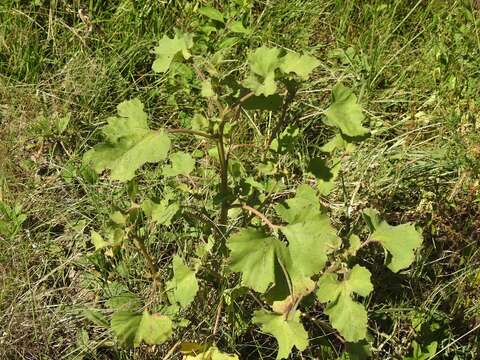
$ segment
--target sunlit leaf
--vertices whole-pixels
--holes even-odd
[[[224,23],[224,17],[222,13],[218,10],[212,7],[208,6],[203,6],[205,7],[202,7],[197,11],[201,14],[213,20],[218,21],[222,23]]]
[[[280,68],[285,74],[294,73],[304,80],[308,79],[309,75],[316,67],[320,65],[320,61],[318,61],[315,57],[308,55],[300,55],[296,53],[288,52],[282,59],[281,63]]]
[[[276,254],[283,245],[279,240],[267,235],[262,231],[251,228],[247,228],[240,231],[230,237],[227,241],[227,246],[230,250],[230,268],[234,271],[242,272],[242,284],[259,292],[265,292],[270,284],[274,283],[275,277],[274,271]]]
[[[340,83],[334,86],[332,92],[333,102],[326,111],[327,122],[329,125],[338,127],[342,133],[351,137],[357,137],[362,136],[368,133],[368,130],[361,125],[364,118],[361,108],[357,101],[356,97],[351,90]]]
[[[328,303],[325,312],[328,316],[333,327],[338,330],[345,339],[350,342],[355,342],[365,338],[367,333],[367,313],[363,305],[353,300],[352,296],[355,293],[361,296],[366,296],[373,290],[373,286],[370,281],[371,273],[365,268],[356,264],[341,282],[339,281],[336,274],[328,273],[322,275],[318,282],[318,288],[316,293],[319,301]]]
[[[394,272],[397,272],[410,266],[414,260],[415,256],[415,250],[421,246],[422,242],[422,235],[417,231],[413,225],[409,224],[404,224],[396,226],[389,225],[385,220],[376,225],[375,231],[372,233],[371,238],[380,242],[384,248],[388,251],[391,256],[387,261],[388,268]]]
[[[175,255],[172,260],[173,276],[171,280],[167,282],[167,290],[169,299],[171,303],[178,303],[184,308],[190,305],[194,299],[199,288],[197,278],[196,280],[195,272],[185,265],[182,259],[177,255]]]
[[[286,359],[290,354],[294,346],[301,351],[305,350],[308,345],[308,335],[300,321],[300,311],[296,312],[293,319],[287,320],[281,315],[274,313],[268,312],[264,310],[255,311],[252,321],[255,323],[260,325],[261,330],[275,337],[278,343],[279,347],[278,353],[276,359]]]
[[[107,142],[102,144],[97,145],[92,149],[85,153],[83,160],[85,164],[92,166],[95,171],[99,173],[106,169],[111,169],[111,176],[113,180],[126,181],[132,179],[135,175],[136,170],[146,163],[154,163],[165,159],[170,147],[170,140],[164,132],[160,131],[153,131],[148,128],[147,121],[147,116],[143,110],[143,104],[137,99],[126,101],[117,106],[119,117],[112,117],[108,119],[108,125],[103,129]]]
[[[249,76],[244,80],[243,85],[253,91],[257,96],[262,95],[267,96],[272,95],[276,92],[275,71],[279,66],[281,62],[279,56],[281,50],[274,48],[268,48],[263,46],[255,50],[255,52],[249,55],[248,60],[251,72]]]
[[[177,202],[168,203],[170,202],[166,199],[161,200],[159,204],[149,199],[148,200],[143,201],[141,206],[143,210],[147,216],[152,218],[152,220],[160,225],[170,225],[172,219],[179,210],[181,208]]]
[[[177,31],[175,35],[172,39],[165,35],[162,38],[159,42],[157,47],[154,50],[157,57],[152,66],[152,70],[158,73],[162,73],[167,71],[176,55],[181,55],[184,59],[188,60],[191,56],[189,49],[191,49],[193,45],[193,35],[189,33],[182,33],[181,31]]]
[[[171,165],[164,167],[162,174],[165,176],[189,175],[194,169],[195,165],[195,161],[190,154],[180,151],[174,153],[170,155]]]
[[[149,312],[145,311],[141,314],[129,311],[118,311],[112,315],[111,327],[117,338],[119,343],[125,346],[132,346],[137,347],[143,342],[150,345],[161,344],[169,339],[172,334],[172,322],[168,317],[158,314],[150,314]]]

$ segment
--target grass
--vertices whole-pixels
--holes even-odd
[[[475,1],[361,1],[280,0],[276,1],[255,1],[249,16],[256,29],[240,51],[250,46],[274,45],[296,50],[308,49],[323,62],[310,85],[300,95],[289,116],[308,128],[299,147],[299,158],[285,168],[305,167],[305,161],[312,156],[330,135],[321,124],[321,112],[328,104],[328,89],[339,79],[353,88],[363,106],[373,135],[351,155],[339,181],[345,184],[326,199],[339,226],[351,215],[342,211],[345,201],[354,212],[367,206],[376,206],[392,223],[413,221],[422,226],[426,242],[413,267],[403,275],[392,275],[377,267],[374,297],[369,298],[374,359],[399,358],[412,354],[413,339],[423,346],[438,341],[435,359],[475,359],[480,351],[479,245],[480,235],[479,203],[480,109],[480,14]],[[81,155],[95,142],[98,128],[121,101],[139,95],[157,123],[182,121],[174,117],[179,107],[187,116],[191,111],[190,99],[179,93],[170,94],[176,87],[150,71],[154,43],[175,27],[188,28],[195,17],[193,1],[90,1],[86,6],[94,26],[91,32],[78,15],[80,2],[5,1],[0,4],[0,205],[0,218],[10,227],[0,232],[0,359],[159,358],[167,349],[124,351],[113,347],[108,333],[84,319],[80,310],[106,300],[117,290],[100,281],[99,267],[86,260],[89,230],[107,221],[111,209],[126,199],[126,190],[103,179],[93,182],[91,173],[80,166]],[[239,351],[243,358],[271,358],[276,344],[255,329],[244,333],[230,328],[220,340],[227,349]],[[147,291],[139,273],[143,263],[136,257],[122,265],[124,276],[113,283],[141,291]],[[302,358],[336,359],[339,347],[332,336],[318,338]],[[210,334],[211,324],[200,321],[187,332],[192,340]],[[164,233],[165,243],[149,245],[155,253],[171,253],[175,237]],[[198,319],[213,317],[209,301],[197,306]],[[70,112],[72,118],[65,132],[55,131],[58,120]],[[155,194],[156,178],[146,178],[140,186]],[[267,119],[254,119],[260,131],[272,131]],[[382,261],[370,253],[365,253],[365,264]],[[246,125],[244,134],[254,134],[253,126]],[[198,190],[205,197],[211,189]],[[325,347],[329,341],[334,343],[333,350]],[[16,204],[22,210],[10,211]]]

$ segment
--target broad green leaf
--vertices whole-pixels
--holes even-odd
[[[304,80],[308,79],[309,76],[313,69],[320,65],[320,61],[314,57],[309,55],[300,55],[296,53],[288,52],[282,59],[280,67],[281,71],[287,74],[292,72],[294,73]]]
[[[351,137],[357,137],[362,136],[368,133],[368,130],[361,125],[364,118],[361,108],[357,101],[356,97],[351,90],[339,82],[332,90],[333,102],[326,111],[327,122],[329,125],[338,127],[341,131],[344,134]]]
[[[227,246],[230,250],[230,270],[242,272],[242,284],[259,292],[265,292],[270,284],[274,283],[275,279],[274,269],[275,265],[276,254],[283,246],[282,242],[274,238],[267,235],[263,232],[252,228],[248,228],[240,231],[230,237],[227,241]]]
[[[169,201],[166,199],[161,200],[160,203],[156,203],[149,199],[143,201],[141,206],[143,211],[147,216],[152,218],[152,220],[160,225],[170,225],[172,219],[176,214],[180,208],[179,204],[175,202],[169,204]]]
[[[290,354],[294,346],[301,351],[305,350],[308,345],[308,335],[300,321],[300,310],[295,313],[294,319],[290,320],[285,320],[284,316],[262,310],[258,311],[255,311],[252,321],[255,323],[260,325],[261,330],[275,337],[278,343],[279,347],[278,353],[276,359],[286,359]]]
[[[172,260],[173,272],[173,276],[171,280],[167,282],[167,287],[168,297],[171,303],[178,303],[184,308],[190,305],[194,299],[199,287],[194,271],[190,270],[190,268],[184,264],[183,260],[177,255],[175,255]]]
[[[266,78],[261,79],[257,76],[255,74],[251,74],[243,81],[243,85],[247,88],[253,91],[257,96],[262,95],[266,96],[273,95],[276,91],[276,83],[274,77],[274,73],[272,73],[264,77]]]
[[[193,35],[189,33],[184,33],[177,31],[175,35],[172,39],[165,35],[162,38],[159,42],[158,46],[154,50],[157,56],[157,57],[152,66],[152,70],[155,72],[160,73],[166,72],[169,68],[174,58],[177,54],[181,54],[184,59],[188,60],[191,56],[189,49],[191,49],[193,45]]]
[[[140,345],[142,341],[150,345],[161,344],[168,340],[171,336],[173,332],[172,328],[172,324],[171,320],[167,317],[159,314],[150,314],[145,310],[142,315],[141,321],[137,330],[134,342],[135,347],[136,346]]]
[[[106,307],[113,310],[136,310],[141,307],[141,302],[139,298],[135,295],[129,291],[124,291],[119,293],[111,295],[105,302]]]
[[[99,173],[106,169],[111,169],[111,178],[115,180],[124,181],[131,180],[135,175],[135,171],[146,163],[154,163],[165,159],[170,147],[170,140],[164,132],[160,131],[153,131],[148,128],[147,121],[147,116],[143,110],[143,104],[137,99],[126,101],[117,106],[119,117],[112,117],[108,119],[108,125],[103,129],[107,142],[96,146],[92,149],[86,152],[83,158],[84,163],[93,167],[96,172]]]
[[[91,239],[92,243],[94,246],[96,251],[111,245],[111,244],[104,240],[102,236],[97,232],[92,230],[91,233]]]
[[[361,241],[359,237],[357,235],[353,234],[351,234],[348,240],[349,242],[348,254],[354,256],[358,250],[361,246]]]
[[[119,311],[112,315],[111,323],[111,327],[116,336],[117,340],[120,345],[127,346],[133,346],[136,334],[141,321],[142,315],[129,311]]]
[[[254,53],[249,55],[248,60],[251,72],[249,76],[244,80],[243,85],[253,91],[258,96],[260,95],[269,96],[274,94],[276,90],[275,75],[275,70],[280,66],[281,62],[280,57],[279,59],[280,50],[275,48],[268,48],[263,46],[257,49],[256,49]]]
[[[342,150],[346,153],[348,154],[353,153],[356,147],[356,146],[353,142],[349,141],[352,140],[347,137],[343,137],[341,133],[337,133],[336,135],[320,148],[322,152],[330,153],[334,152],[336,150]]]
[[[170,155],[171,165],[163,167],[163,175],[166,176],[189,175],[193,171],[195,166],[195,162],[191,155],[184,152],[180,151]]]
[[[375,227],[375,231],[371,234],[371,238],[380,242],[385,249],[390,253],[391,259],[386,260],[388,268],[394,272],[397,272],[410,266],[414,260],[415,256],[415,250],[421,246],[422,242],[422,237],[420,233],[416,231],[415,227],[410,224],[404,224],[396,226],[389,225],[386,221],[383,221]]]
[[[289,242],[288,248],[292,258],[296,260],[295,265],[305,276],[310,276],[321,271],[324,267],[327,260],[327,255],[339,248],[341,244],[341,240],[337,235],[335,229],[331,226],[330,221],[326,214],[317,214],[313,216],[309,215],[306,220],[295,222],[281,228],[281,230],[285,235]]]
[[[182,346],[181,351],[184,355],[182,360],[239,360],[238,356],[233,354],[228,354],[221,351],[215,346],[211,346],[209,347],[204,345],[196,344],[192,344],[187,348],[183,343]]]
[[[215,92],[213,90],[212,85],[210,80],[203,80],[201,86],[201,96],[209,98],[215,96]]]
[[[138,347],[143,342],[150,345],[161,344],[170,338],[172,334],[172,322],[168,317],[158,314],[154,314],[152,315],[146,311],[141,314],[129,311],[118,311],[112,315],[111,327],[121,345]]]
[[[228,25],[229,30],[236,33],[250,34],[251,32],[251,30],[244,27],[243,23],[240,21],[236,21]]]
[[[317,296],[320,302],[328,303],[325,313],[329,316],[332,326],[339,331],[342,336],[349,342],[355,342],[365,338],[367,333],[367,313],[363,305],[353,300],[352,297],[354,293],[365,297],[373,290],[373,286],[370,280],[371,274],[368,269],[356,264],[353,269],[348,273],[343,281],[339,281],[336,274],[329,273],[322,275],[318,282]]]
[[[218,10],[214,8],[209,6],[206,6],[199,9],[199,13],[213,20],[218,21],[222,23],[224,23],[224,17],[222,13]]]
[[[339,331],[342,336],[348,341],[355,342],[365,338],[367,333],[367,313],[363,305],[355,301],[350,297],[344,296],[340,296],[336,302],[327,306],[325,310],[325,314],[328,315],[332,326]]]
[[[315,191],[309,186],[304,184],[298,187],[295,197],[287,200],[283,203],[276,206],[275,210],[282,219],[290,224],[307,220],[310,216],[314,216],[320,212],[320,205]]]

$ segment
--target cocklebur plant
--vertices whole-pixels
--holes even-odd
[[[133,189],[129,205],[111,214],[108,226],[91,234],[96,261],[119,263],[125,258],[140,254],[144,261],[153,292],[159,299],[157,303],[144,303],[127,289],[119,290],[107,305],[112,311],[110,321],[91,309],[84,314],[98,324],[111,327],[120,346],[161,345],[189,324],[184,312],[208,289],[218,292],[220,298],[212,332],[215,340],[221,322],[222,304],[231,302],[228,297],[234,290],[250,289],[240,294],[252,294],[261,306],[251,314],[251,323],[275,338],[278,344],[277,360],[287,358],[295,348],[300,352],[308,348],[309,334],[301,321],[316,321],[308,314],[314,298],[322,305],[331,325],[343,343],[356,343],[366,339],[368,331],[368,313],[361,301],[373,291],[370,271],[358,263],[363,248],[376,246],[385,250],[385,264],[393,273],[410,267],[423,239],[412,224],[390,225],[373,208],[362,211],[364,226],[356,226],[341,234],[332,224],[328,211],[320,202],[320,196],[327,196],[333,189],[344,158],[369,131],[362,124],[364,116],[355,96],[350,89],[339,83],[333,87],[331,104],[324,112],[323,123],[336,133],[321,149],[325,157],[312,159],[293,196],[285,195],[290,176],[282,160],[296,155],[295,145],[303,133],[298,124],[287,122],[288,110],[302,84],[321,63],[313,56],[264,46],[248,51],[246,76],[242,68],[230,69],[228,57],[231,45],[216,51],[205,51],[205,31],[248,32],[241,22],[227,22],[225,14],[208,7],[198,11],[210,21],[197,33],[176,30],[173,37],[163,36],[155,50],[154,72],[174,80],[187,70],[196,74],[196,78],[180,85],[186,87],[193,104],[204,104],[195,107],[185,128],[151,128],[145,106],[137,98],[119,103],[116,116],[109,117],[103,130],[104,142],[95,146],[84,155],[84,163],[99,173],[109,170],[109,178],[136,189],[136,178],[152,171],[158,178],[162,191],[153,198],[144,197]],[[189,242],[173,250],[171,278],[165,279],[159,268],[159,255],[152,251],[151,241],[162,241],[162,234],[174,226],[179,234],[193,227],[201,241],[189,237]],[[236,359],[238,355],[228,355],[206,339],[204,344],[185,343],[180,347],[185,359]],[[270,133],[257,132],[252,142],[241,142],[250,136],[243,131],[251,120],[249,112],[277,114]],[[185,147],[175,150],[176,142],[181,146],[185,137],[191,137],[192,152]],[[214,189],[215,194],[206,196],[199,189]],[[241,157],[244,150],[253,155]]]

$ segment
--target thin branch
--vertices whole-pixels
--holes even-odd
[[[211,139],[215,139],[216,137],[213,135],[209,134],[205,132],[194,130],[181,128],[177,128],[175,129],[166,129],[165,131],[172,134],[178,134],[178,133],[182,134],[186,134],[195,135]]]
[[[218,331],[223,305],[223,295],[220,299],[220,303],[218,305],[216,313],[216,317],[213,331],[212,335],[215,337]]]
[[[357,251],[369,245],[370,244],[379,242],[378,241],[373,239],[369,237],[365,242],[363,242],[357,250]]]
[[[265,225],[266,225],[270,228],[272,232],[276,232],[280,227],[279,225],[276,225],[271,222],[266,216],[254,208],[248,205],[244,204],[237,206],[234,207],[240,207],[261,219]]]

